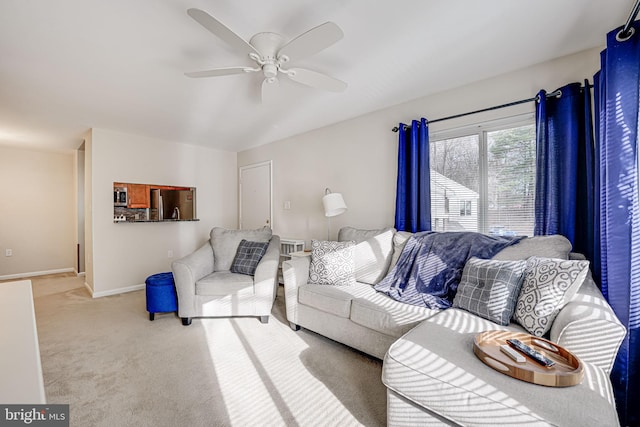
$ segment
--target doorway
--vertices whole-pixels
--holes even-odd
[[[273,229],[273,223],[272,218],[273,214],[272,195],[272,160],[263,162],[239,167],[239,221],[240,229],[255,229],[267,226]]]

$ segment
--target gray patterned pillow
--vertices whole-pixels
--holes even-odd
[[[527,266],[522,287],[517,303],[514,315],[514,320],[524,327],[531,334],[537,336],[543,336],[551,327],[558,313],[574,296],[584,281],[588,272],[589,262],[536,257],[532,257],[527,260]]]
[[[312,240],[311,245],[311,261],[309,271],[309,278],[308,283],[312,284],[331,285],[351,285],[355,284],[355,264],[354,257],[355,241],[338,242],[332,241],[324,241]]]
[[[269,242],[255,242],[242,239],[239,245],[231,267],[230,272],[248,275],[254,275],[258,264],[266,252],[269,244]]]
[[[517,299],[522,283],[523,274],[527,265],[526,261],[505,261],[481,259],[474,257],[467,261],[453,303],[453,307],[461,308],[476,315],[504,326],[508,325],[513,314]]]

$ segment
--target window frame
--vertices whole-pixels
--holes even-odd
[[[480,121],[475,123],[454,127],[432,131],[430,125],[429,140],[430,144],[449,139],[476,136],[478,137],[479,161],[478,167],[479,183],[477,210],[478,232],[485,234],[489,234],[488,183],[488,138],[487,133],[530,125],[535,126],[535,112],[526,113],[490,120]]]

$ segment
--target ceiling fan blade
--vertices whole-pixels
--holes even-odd
[[[185,73],[185,76],[193,78],[211,77],[220,76],[232,75],[237,74],[242,74],[256,71],[258,70],[248,67],[229,67],[225,68],[219,68],[210,70],[193,72],[189,72]]]
[[[286,74],[291,79],[299,83],[312,87],[334,92],[343,92],[347,87],[347,83],[322,73],[302,68],[292,68],[287,70]]]
[[[305,32],[292,40],[280,49],[278,53],[278,57],[285,55],[292,59],[300,59],[308,57],[327,48],[343,38],[344,34],[340,28],[334,22],[327,22]]]
[[[262,85],[262,91],[261,96],[262,100],[262,104],[272,104],[277,98],[277,93],[279,90],[279,80],[276,78],[264,78]]]
[[[246,41],[222,23],[207,13],[197,8],[191,8],[186,11],[191,17],[212,33],[236,49],[246,54],[253,53],[260,55],[258,51]]]

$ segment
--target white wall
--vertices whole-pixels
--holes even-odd
[[[327,221],[323,214],[321,201],[325,187],[330,187],[333,192],[342,192],[349,210],[345,214],[332,218],[331,227],[333,239],[341,226],[349,225],[365,228],[392,226],[394,222],[397,157],[397,134],[390,131],[400,121],[408,123],[421,117],[433,119],[485,108],[535,96],[540,89],[551,91],[570,82],[590,79],[599,67],[599,49],[593,49],[470,85],[419,99],[266,145],[238,153],[238,165],[242,166],[273,159],[274,199],[274,231],[282,237],[300,238],[308,241],[312,238],[327,238]],[[432,133],[445,129],[459,127],[487,120],[534,111],[534,103],[528,103],[519,106],[434,124],[429,128]],[[291,210],[283,210],[284,201],[291,201]]]
[[[92,129],[90,138],[85,140],[85,156],[90,165],[86,167],[85,174],[90,176],[86,191],[92,194],[86,198],[91,205],[91,211],[85,220],[92,227],[91,236],[87,236],[91,249],[87,251],[87,282],[92,288],[95,296],[105,295],[143,284],[146,277],[152,274],[170,270],[171,262],[192,252],[207,240],[210,229],[214,226],[237,228],[237,153],[210,149],[138,136],[102,129]],[[200,222],[134,223],[113,223],[113,186],[114,182],[144,183],[149,184],[197,187],[197,214]],[[92,277],[89,278],[90,263],[88,252],[92,252]],[[174,257],[168,258],[168,250],[173,251]]]
[[[75,221],[74,202],[75,198],[73,153],[46,152],[6,147],[0,147],[0,180],[2,187],[0,202],[0,279],[7,279],[21,276],[73,270],[76,264]],[[5,249],[12,249],[13,256],[5,257]]]

